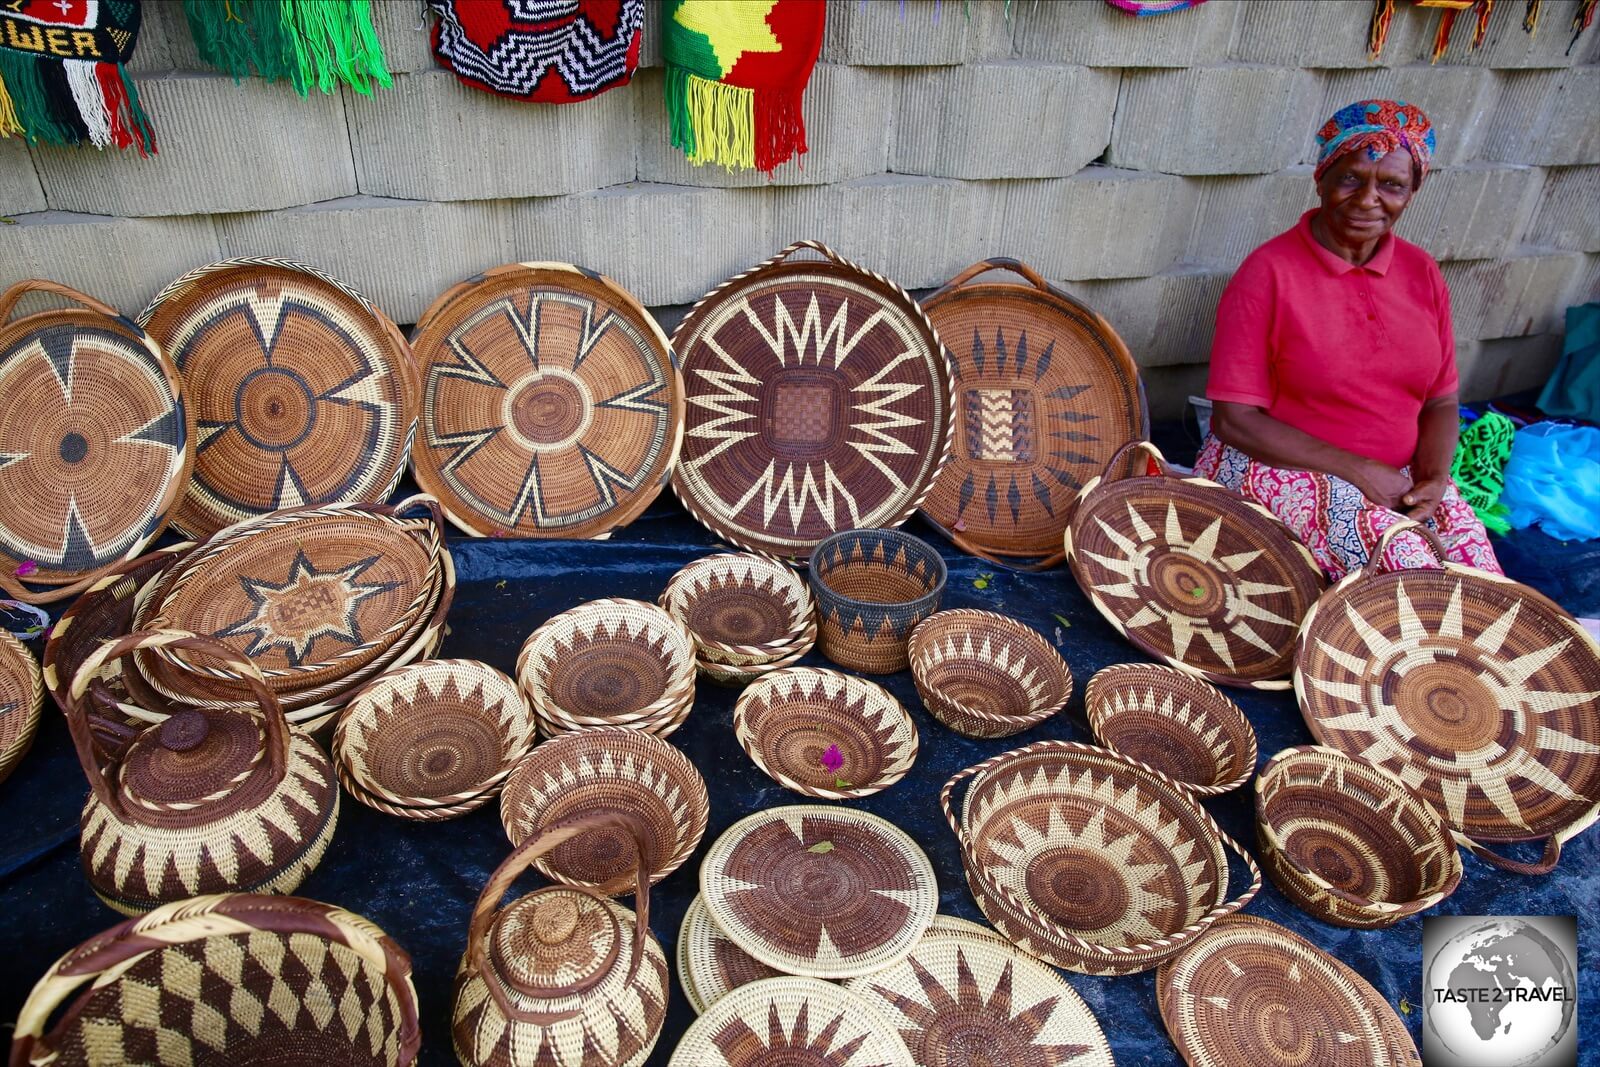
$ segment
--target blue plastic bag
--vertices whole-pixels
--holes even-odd
[[[1508,519],[1513,527],[1521,529],[1538,523],[1548,535],[1566,541],[1600,538],[1600,429],[1545,422],[1521,429],[1514,438],[1501,501],[1509,510]]]

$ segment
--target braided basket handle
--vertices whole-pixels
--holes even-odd
[[[1165,477],[1177,477],[1176,473],[1157,446],[1149,440],[1137,439],[1126,443],[1119,448],[1108,461],[1100,480],[1102,484],[1108,484],[1124,479],[1119,471],[1129,454],[1138,451],[1143,451]]]
[[[1447,561],[1447,551],[1437,532],[1423,523],[1410,519],[1404,519],[1384,530],[1370,554],[1368,561],[1360,572],[1363,577],[1369,577],[1382,571],[1382,559],[1393,540],[1401,534],[1407,532],[1413,532],[1421,535],[1435,554],[1441,565]]]
[[[70,584],[50,587],[38,591],[30,589],[5,572],[4,564],[9,562],[0,557],[0,591],[10,598],[29,605],[39,605],[53,603],[73,597],[87,590],[111,573],[131,561],[130,557],[110,561],[96,568]]]
[[[974,263],[961,271],[935,290],[924,303],[945,295],[969,283],[979,276],[994,271],[1007,271],[1019,275],[1036,288],[1052,296],[1065,299],[1074,304],[1080,303],[1049,283],[1038,272],[1022,261],[1011,257],[992,257]]]
[[[859,270],[858,265],[842,257],[827,245],[819,241],[808,239],[793,242],[766,261],[762,266],[775,266],[783,262],[796,252],[803,249],[815,252],[836,265],[851,270]]]
[[[76,289],[60,283],[43,279],[28,279],[16,283],[0,295],[0,325],[8,324],[16,307],[23,298],[31,293],[38,292],[59,296],[105,316],[115,319],[142,337],[143,332],[115,308]]]
[[[1481,860],[1498,869],[1512,873],[1530,876],[1541,876],[1551,873],[1559,863],[1565,840],[1594,821],[1591,817],[1546,838],[1544,848],[1539,860],[1532,863],[1515,860],[1499,854],[1460,831],[1452,830],[1452,834],[1457,842]]]

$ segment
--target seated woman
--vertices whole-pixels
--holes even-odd
[[[1424,112],[1402,101],[1360,100],[1338,111],[1319,131],[1315,177],[1321,205],[1247,257],[1220,298],[1207,392],[1215,413],[1194,470],[1265,506],[1292,528],[1332,579],[1365,565],[1384,530],[1405,518],[1421,520],[1438,533],[1451,560],[1501,574],[1483,525],[1459,495],[1449,475],[1458,436],[1458,381],[1448,293],[1438,266],[1425,250],[1390,233],[1427,173],[1436,137]],[[1395,536],[1382,562],[1389,568],[1436,566],[1434,553],[1416,532]]]

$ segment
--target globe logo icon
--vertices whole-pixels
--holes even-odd
[[[1445,937],[1425,936],[1424,976],[1427,1063],[1463,1067],[1555,1067],[1573,1062],[1569,1050],[1557,1051],[1574,1027],[1577,992],[1575,965],[1575,920],[1534,917],[1471,917],[1446,921],[1452,926]]]

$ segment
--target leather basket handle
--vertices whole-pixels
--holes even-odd
[[[1382,559],[1393,540],[1401,534],[1407,532],[1413,532],[1421,535],[1435,554],[1441,565],[1447,560],[1447,551],[1437,533],[1423,523],[1410,519],[1404,519],[1383,531],[1369,557],[1368,561],[1361,571],[1363,578],[1382,572]]]
[[[0,295],[0,326],[8,323],[18,303],[28,294],[38,292],[62,297],[98,313],[118,320],[143,337],[143,332],[119,311],[107,304],[78,290],[60,283],[43,279],[27,279],[13,285]]]

